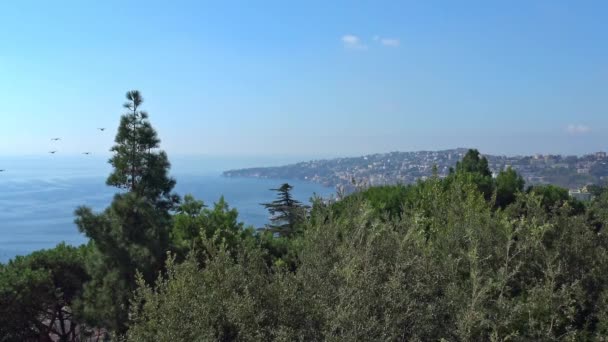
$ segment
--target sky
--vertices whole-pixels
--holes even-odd
[[[604,1],[238,1],[0,1],[0,155],[34,155],[56,150],[62,154],[107,154],[117,128],[126,90],[139,89],[146,100],[143,106],[162,140],[162,146],[170,155],[258,156],[352,156],[379,152],[429,150],[474,146],[484,153],[507,154],[559,153],[580,154],[608,149],[608,2]]]

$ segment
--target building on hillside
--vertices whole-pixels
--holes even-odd
[[[542,184],[546,183],[545,178],[546,177],[534,176],[528,176],[524,179],[526,179],[528,183],[535,184]]]
[[[587,191],[585,186],[585,188],[581,189],[573,189],[569,190],[569,195],[574,198],[580,201],[587,201],[591,200],[592,196],[592,194]]]

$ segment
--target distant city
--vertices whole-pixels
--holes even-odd
[[[249,177],[305,180],[333,187],[349,187],[354,184],[363,184],[371,186],[393,184],[407,184],[428,178],[436,170],[439,177],[446,177],[451,169],[467,153],[466,147],[439,151],[393,152],[356,157],[316,160],[276,167],[260,167],[225,171],[223,175],[227,177]],[[543,184],[552,184],[571,189],[579,189],[590,184],[601,184],[608,175],[608,158],[606,152],[598,152],[581,156],[548,155],[512,156],[484,155],[488,160],[490,168],[494,176],[509,167],[517,171],[525,180],[528,185]]]

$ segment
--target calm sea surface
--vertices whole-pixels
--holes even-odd
[[[63,241],[76,245],[86,242],[86,237],[79,233],[74,223],[73,213],[76,207],[83,205],[89,206],[96,210],[102,210],[108,206],[116,190],[105,185],[105,180],[110,170],[105,158],[50,157],[0,157],[0,169],[6,169],[0,176],[0,262],[5,262],[16,255],[26,254],[37,249],[50,248]],[[184,158],[173,159],[172,175],[177,181],[175,191],[182,196],[189,193],[211,205],[223,195],[230,206],[238,209],[240,220],[249,225],[261,226],[267,222],[267,213],[260,203],[274,200],[274,193],[268,190],[279,186],[284,180],[236,178],[226,178],[219,176],[224,169],[277,164],[293,160],[261,160],[256,163],[256,159]],[[334,189],[311,183],[295,181],[289,181],[294,187],[294,196],[305,203],[314,193],[325,197],[334,193]]]

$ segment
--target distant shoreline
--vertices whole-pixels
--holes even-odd
[[[447,176],[450,170],[464,155],[468,149],[464,148],[433,151],[395,152],[373,154],[355,157],[312,160],[280,166],[233,169],[222,172],[223,177],[233,178],[289,179],[315,183],[327,187],[349,186],[355,183],[371,185],[409,184],[432,176],[436,165],[436,173],[441,177]],[[599,184],[608,179],[608,159],[605,152],[595,152],[595,153],[579,156],[547,155],[515,156],[483,155],[488,158],[489,166],[494,175],[510,166],[520,173],[528,184],[553,184],[568,188],[577,188],[590,184]]]

